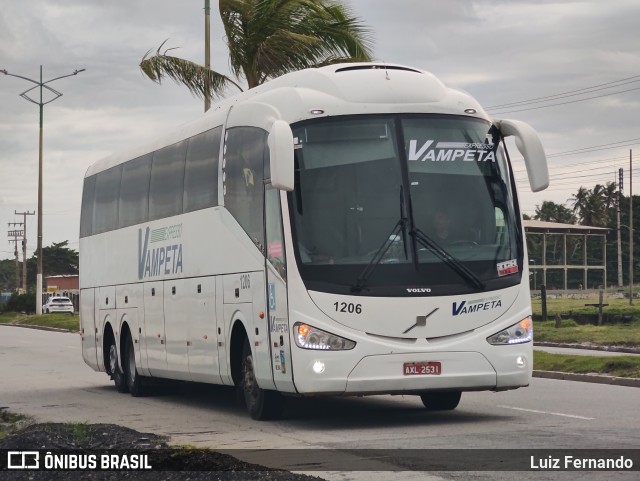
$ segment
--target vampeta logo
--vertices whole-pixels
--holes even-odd
[[[152,230],[147,226],[143,233],[143,229],[139,229],[138,242],[138,277],[140,280],[164,275],[169,275],[183,272],[183,245],[181,241],[182,233],[182,224],[179,224]]]
[[[488,298],[478,299],[470,301],[453,302],[452,307],[452,315],[456,316],[474,313],[481,311],[486,311],[501,307],[501,301],[500,297],[490,297]]]
[[[409,145],[408,161],[455,162],[455,161],[468,162],[496,162],[494,144],[484,143],[450,142],[437,142],[434,140],[427,140],[423,145],[418,148],[418,140],[411,139]]]

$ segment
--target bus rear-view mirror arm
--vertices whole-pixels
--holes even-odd
[[[530,126],[524,122],[513,120],[498,120],[496,123],[504,137],[510,136],[514,136],[516,146],[524,158],[530,185],[532,191],[537,192],[546,189],[549,184],[549,178],[547,160],[541,141],[536,131]]]
[[[294,145],[293,134],[290,125],[286,122],[282,120],[275,120],[268,136],[268,144],[270,152],[270,174],[272,186],[280,190],[291,191],[294,189]]]

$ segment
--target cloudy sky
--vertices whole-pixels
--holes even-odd
[[[637,29],[640,7],[638,0],[530,1],[490,0],[348,0],[344,1],[374,32],[376,59],[429,70],[449,85],[467,90],[498,118],[515,118],[532,124],[541,135],[550,163],[551,187],[541,193],[531,194],[521,160],[514,160],[523,211],[531,214],[546,199],[564,204],[580,186],[591,188],[597,183],[612,182],[619,167],[625,167],[625,193],[629,193],[629,150],[634,149],[634,163],[640,163],[640,34]],[[67,240],[77,250],[82,178],[89,165],[110,153],[139,144],[203,114],[202,102],[171,82],[158,86],[142,76],[137,65],[147,50],[157,48],[166,38],[179,56],[202,63],[204,55],[204,0],[3,0],[0,15],[0,70],[36,79],[42,64],[44,81],[84,68],[85,72],[50,84],[65,95],[44,108],[44,245]],[[13,212],[34,211],[37,207],[38,108],[18,96],[31,86],[28,82],[0,74],[0,259],[13,257],[13,248],[7,237],[8,223],[23,220]],[[212,0],[212,68],[228,73],[227,51],[217,11],[217,0]],[[36,247],[36,219],[28,217],[28,256]],[[634,192],[640,194],[640,166],[634,174]]]

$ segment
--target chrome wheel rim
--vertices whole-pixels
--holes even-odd
[[[117,350],[115,344],[111,344],[110,346],[109,353],[109,365],[111,373],[111,374],[115,374],[118,370]]]
[[[135,380],[136,374],[135,357],[135,353],[133,347],[133,345],[130,345],[128,360],[128,364],[130,381],[132,384]]]
[[[254,406],[258,402],[259,392],[259,388],[256,381],[254,369],[253,370],[252,356],[250,355],[245,358],[244,380],[243,384],[245,400],[248,406]]]

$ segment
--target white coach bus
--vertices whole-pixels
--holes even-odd
[[[201,118],[148,145],[103,159],[90,167],[84,180],[80,234],[81,329],[84,361],[95,370],[108,373],[119,391],[141,396],[152,377],[236,386],[255,420],[279,417],[284,396],[394,394],[419,395],[428,410],[456,409],[463,391],[501,391],[529,385],[532,373],[532,329],[526,249],[514,178],[503,138],[513,136],[524,158],[533,192],[548,187],[546,156],[535,130],[522,122],[492,119],[469,94],[448,88],[430,73],[402,66],[363,63],[336,65],[292,73],[221,102]]]

